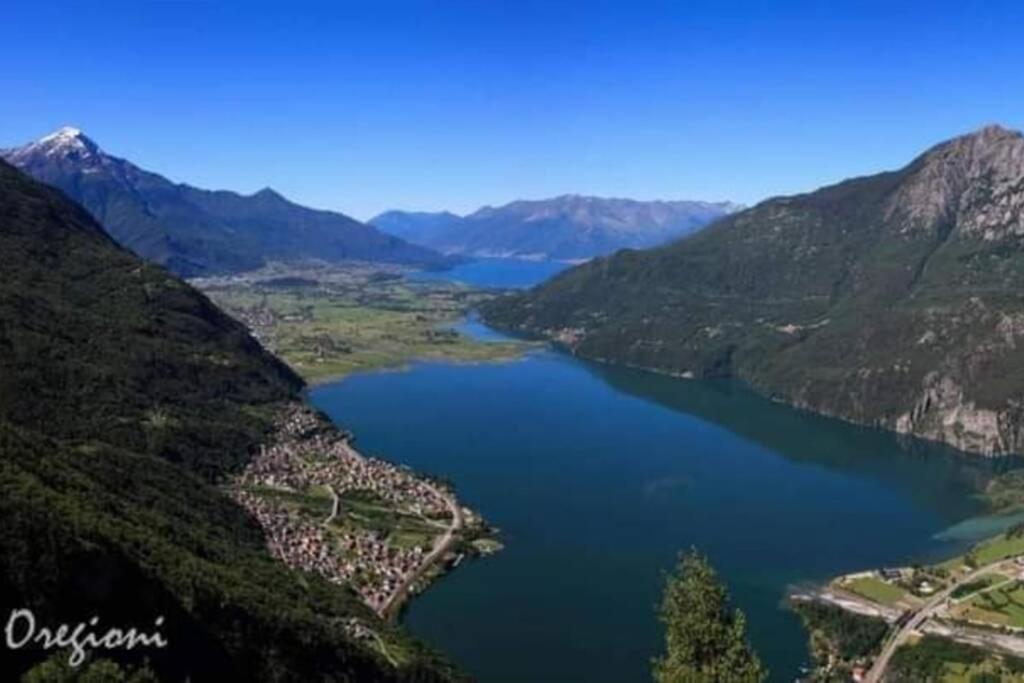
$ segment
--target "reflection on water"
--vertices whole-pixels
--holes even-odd
[[[463,499],[501,529],[506,549],[494,557],[464,564],[413,602],[406,619],[410,628],[482,681],[624,682],[649,680],[648,661],[659,649],[662,637],[654,612],[664,575],[679,551],[694,544],[709,555],[747,615],[754,644],[778,681],[789,681],[807,658],[806,637],[795,616],[779,607],[788,586],[862,568],[932,559],[964,548],[962,535],[938,536],[983,512],[973,496],[1002,464],[956,455],[946,448],[803,413],[763,399],[734,383],[686,381],[583,362],[544,350],[515,363],[470,365],[418,364],[408,372],[359,375],[311,390],[312,400],[343,426],[354,430],[363,449],[452,480]]]
[[[921,504],[937,506],[950,511],[954,517],[978,511],[976,496],[993,476],[1023,466],[1020,458],[983,458],[965,454],[945,445],[848,424],[764,399],[738,382],[727,380],[697,381],[681,380],[644,371],[583,362],[593,374],[619,391],[713,422],[785,457],[884,481],[915,497]],[[989,518],[988,526],[997,532],[1005,528],[1005,517]]]

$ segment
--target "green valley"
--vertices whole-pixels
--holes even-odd
[[[495,295],[454,283],[411,279],[408,270],[372,264],[353,263],[341,265],[309,263],[304,265],[280,263],[243,275],[195,280],[195,284],[223,309],[248,326],[261,343],[282,358],[299,374],[311,382],[340,378],[352,372],[402,366],[414,360],[474,362],[516,359],[529,345],[521,342],[479,342],[452,329],[469,311]]]

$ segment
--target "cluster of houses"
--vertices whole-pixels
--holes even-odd
[[[266,342],[270,339],[261,331],[273,328],[277,322],[277,317],[272,309],[263,305],[255,305],[251,307],[230,307],[231,315],[241,322],[249,329],[252,336],[262,342]]]
[[[288,510],[272,496],[261,496],[252,492],[254,488],[268,488],[286,492],[302,493],[313,487],[326,487],[335,499],[349,491],[366,491],[400,510],[427,518],[444,527],[440,520],[450,514],[447,502],[440,490],[404,469],[377,459],[364,457],[351,447],[348,435],[339,432],[308,408],[293,405],[280,420],[278,434],[271,444],[263,446],[238,479],[233,495],[257,520],[264,530],[270,553],[292,568],[318,573],[336,584],[349,583],[373,609],[381,610],[407,577],[419,568],[429,550],[417,546],[406,548],[391,545],[381,533],[347,526],[327,526],[338,512],[337,508],[324,520],[310,520]]]

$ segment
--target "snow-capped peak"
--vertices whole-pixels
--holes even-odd
[[[25,149],[42,150],[48,155],[76,153],[83,155],[95,154],[99,152],[99,147],[79,129],[71,126],[65,126],[52,133],[41,138],[36,142],[30,145]]]
[[[65,126],[52,133],[41,138],[38,143],[46,143],[68,141],[85,136],[79,128],[69,126]]]
[[[116,165],[117,160],[107,156],[99,146],[78,128],[66,126],[25,145],[0,151],[0,156],[10,163],[23,169],[38,169],[49,164],[69,165],[68,168],[77,168],[84,173],[94,173],[112,165]]]

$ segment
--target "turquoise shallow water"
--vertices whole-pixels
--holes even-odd
[[[648,661],[661,644],[654,610],[664,573],[679,550],[695,545],[710,556],[748,616],[753,641],[777,681],[790,681],[806,658],[806,638],[795,616],[780,607],[788,586],[862,568],[935,558],[963,547],[969,534],[944,532],[979,513],[970,495],[989,477],[991,465],[932,446],[796,411],[760,398],[734,384],[694,382],[590,364],[553,352],[538,352],[519,362],[477,365],[419,364],[407,371],[359,375],[313,389],[312,400],[340,424],[355,431],[361,449],[452,480],[462,498],[501,529],[506,549],[494,557],[466,563],[414,601],[405,621],[413,631],[483,681],[648,681]],[[488,331],[472,321],[464,329],[481,335]]]

